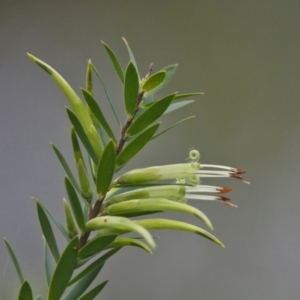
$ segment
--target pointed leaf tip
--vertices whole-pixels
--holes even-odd
[[[11,258],[11,260],[12,260],[18,275],[19,279],[21,283],[21,285],[24,281],[24,277],[20,266],[16,256],[12,248],[9,243],[6,239],[7,238],[3,238],[8,251]]]

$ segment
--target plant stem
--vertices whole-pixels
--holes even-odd
[[[136,114],[140,108],[139,106],[143,98],[145,91],[141,90],[138,95],[136,109],[132,117],[128,120],[126,122],[122,127],[121,134],[118,145],[116,151],[116,156],[118,156],[120,152],[121,152],[123,148],[127,138],[126,136],[126,132],[129,127],[133,121]],[[99,213],[101,209],[102,204],[105,198],[105,196],[104,195],[101,199],[97,199],[97,200],[89,214],[88,220],[90,220],[96,217]],[[80,243],[79,247],[82,248],[87,242],[91,232],[92,231],[88,230],[81,235],[80,239]],[[153,70],[153,64],[151,63],[149,67],[149,70],[146,76],[146,78],[150,76]]]

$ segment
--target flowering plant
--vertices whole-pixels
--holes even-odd
[[[209,229],[213,228],[212,223],[203,212],[191,205],[187,204],[187,200],[207,200],[220,201],[228,205],[234,206],[224,194],[231,191],[231,187],[223,187],[202,185],[202,177],[232,177],[247,182],[241,176],[246,170],[216,165],[199,164],[200,154],[196,149],[189,152],[189,162],[184,163],[135,169],[122,174],[122,168],[149,142],[170,129],[191,117],[186,118],[158,133],[160,122],[156,121],[162,116],[194,102],[186,99],[202,93],[171,94],[157,100],[155,94],[171,80],[178,65],[170,65],[153,74],[152,63],[145,77],[141,78],[132,52],[126,40],[124,40],[130,56],[130,60],[124,72],[115,54],[109,46],[103,43],[105,49],[123,86],[126,121],[122,124],[97,70],[90,60],[88,62],[85,89],[82,89],[84,102],[80,98],[60,74],[44,62],[30,54],[29,58],[47,72],[63,91],[73,110],[66,108],[71,124],[71,138],[77,172],[77,177],[73,174],[65,158],[55,145],[52,146],[66,174],[64,181],[68,200],[63,199],[63,207],[65,218],[65,225],[61,224],[46,208],[39,200],[35,199],[38,217],[45,243],[45,270],[48,287],[46,300],[94,299],[108,282],[106,281],[87,291],[107,260],[124,247],[135,246],[149,253],[155,248],[156,242],[149,230],[161,230],[166,229],[187,231],[204,237],[223,247],[222,242],[208,231],[189,223],[163,218],[144,217],[167,211],[176,211],[192,215],[201,220]],[[121,127],[120,139],[117,139],[93,93],[93,73],[100,80],[117,121]],[[9,243],[5,240],[8,249],[17,271],[21,284],[19,299],[34,299],[30,284],[24,277],[17,259]],[[66,242],[64,250],[60,252],[52,229],[56,225]],[[123,237],[128,233],[135,233]],[[43,299],[40,295],[36,299]],[[85,149],[86,155],[81,151]]]

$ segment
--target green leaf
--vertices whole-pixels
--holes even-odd
[[[117,215],[127,213],[145,212],[152,211],[175,211],[189,214],[195,216],[201,220],[211,229],[213,229],[212,225],[210,221],[205,214],[196,208],[192,206],[186,204],[173,201],[162,198],[152,198],[148,199],[144,199],[130,200],[123,202],[113,204],[104,209],[102,214],[111,215]]]
[[[122,68],[118,59],[115,54],[112,50],[107,44],[102,41],[103,46],[104,46],[106,51],[109,56],[117,74],[122,83],[124,84],[124,74],[122,70]]]
[[[189,117],[188,117],[177,122],[171,126],[164,130],[159,133],[152,138],[152,140],[165,133],[174,127],[182,123],[195,117],[196,116],[191,116]]]
[[[192,96],[202,95],[205,93],[201,92],[194,92],[194,93],[178,94],[176,95],[174,100],[177,100],[191,97]]]
[[[189,104],[194,103],[194,100],[187,100],[183,101],[179,101],[171,104],[168,108],[164,113],[164,115],[168,113],[172,112],[185,106]]]
[[[74,127],[72,125],[71,130],[71,138],[74,155],[75,161],[77,164],[79,160],[83,160],[83,157],[79,144],[75,131]]]
[[[70,168],[65,159],[61,153],[54,144],[51,143],[51,145],[56,155],[67,175],[71,181],[76,190],[80,193],[80,188]]]
[[[125,109],[126,107],[127,119],[130,120],[134,115],[135,111],[137,107],[138,96],[139,92],[139,79],[137,71],[132,61],[128,64],[128,65],[125,72],[124,91]]]
[[[152,248],[155,248],[155,243],[152,237],[147,230],[146,230],[141,226],[138,225],[134,222],[127,218],[123,217],[108,216],[105,216],[101,217],[97,217],[89,221],[88,221],[86,225],[88,229],[93,230],[98,230],[108,228],[110,228],[118,230],[125,230],[131,232],[135,232],[141,235],[147,242]]]
[[[67,241],[68,243],[70,240],[70,238],[67,232],[62,224],[42,205],[43,204],[39,202],[40,207],[41,207],[48,216],[52,219],[55,224]],[[33,198],[34,201],[38,201],[37,199]]]
[[[65,218],[67,230],[70,238],[74,238],[78,233],[73,215],[70,208],[68,203],[64,197],[63,200],[63,205]]]
[[[124,37],[122,38],[127,48],[129,55],[130,59],[133,63],[137,71],[138,77],[139,79],[140,77],[138,73],[138,69],[136,61],[133,53],[126,39]]]
[[[99,106],[94,98],[90,93],[85,90],[82,90],[84,97],[88,105],[95,116],[104,129],[108,136],[117,144],[116,139],[106,119]]]
[[[92,67],[98,78],[103,88],[110,105],[116,119],[119,125],[121,125],[121,124],[120,120],[118,116],[115,108],[112,101],[111,101],[110,97],[102,80],[99,73],[94,65],[92,63]]]
[[[93,70],[92,67],[92,63],[90,59],[89,58],[88,62],[86,74],[86,80],[85,87],[88,92],[92,94],[93,94],[93,85],[92,70]]]
[[[94,270],[85,276],[70,288],[62,298],[61,300],[71,300],[78,299],[85,291],[90,285],[99,273],[102,268],[104,264],[103,264],[99,266]]]
[[[93,125],[90,117],[84,104],[75,92],[62,76],[55,70],[47,64],[32,55],[28,53],[27,52],[28,57],[37,64],[49,74],[56,82],[62,90],[69,101],[77,117],[84,128],[88,128]]]
[[[48,299],[55,300],[59,300],[62,295],[67,287],[76,265],[77,256],[78,252],[79,245],[79,241],[78,236],[72,239],[63,252],[59,261],[55,269],[50,285],[48,295]]]
[[[81,205],[79,199],[73,186],[68,177],[65,177],[65,185],[69,200],[70,203],[72,208],[73,213],[77,223],[78,227],[83,231],[85,230],[85,221]]]
[[[152,90],[162,83],[165,80],[166,76],[166,71],[161,71],[152,75],[146,79],[142,86],[142,90],[146,92],[148,92],[151,90]]]
[[[109,245],[108,244],[107,248],[115,248],[127,246],[133,246],[138,247],[142,249],[151,254],[152,254],[152,251],[150,247],[141,241],[137,239],[133,238],[118,238]],[[97,237],[100,238],[105,238],[103,237]]]
[[[45,270],[46,278],[48,286],[49,286],[54,272],[54,268],[52,262],[52,257],[51,257],[49,248],[45,240],[44,242],[44,260]]]
[[[84,277],[88,274],[93,271],[101,265],[108,259],[122,248],[117,248],[111,250],[93,262],[81,272],[74,277],[69,283],[69,287],[70,286],[79,280]]]
[[[90,204],[93,196],[93,189],[90,183],[89,177],[87,171],[85,164],[83,160],[79,160],[77,164],[78,176],[80,180],[81,189],[81,193],[80,193],[85,200]]]
[[[148,108],[131,124],[126,132],[126,136],[132,136],[142,131],[163,115],[173,101],[175,94],[172,94],[167,96],[160,100],[154,103]]]
[[[113,242],[116,238],[116,235],[111,235],[113,236],[99,237],[97,239],[97,237],[91,240],[79,250],[78,259],[81,260],[94,255],[100,252]]]
[[[84,160],[79,144],[75,131],[74,127],[72,125],[71,132],[71,137],[74,155],[79,178],[80,186],[81,188],[79,192],[85,199],[89,199],[92,197],[93,193],[92,188],[90,184],[88,175]],[[74,185],[75,189],[77,188]]]
[[[4,241],[7,248],[10,256],[17,272],[19,279],[21,283],[21,285],[24,281],[24,277],[20,266],[16,256],[12,248],[6,239],[4,237]]]
[[[143,220],[137,220],[136,223],[140,225],[149,230],[153,229],[158,230],[163,230],[167,229],[176,230],[181,230],[197,234],[206,238],[214,242],[220,246],[224,247],[223,243],[210,233],[201,228],[188,223],[173,220],[165,219],[147,219]]]
[[[168,83],[170,82],[174,75],[178,66],[178,64],[174,64],[166,67],[159,71],[163,72],[162,71],[166,72],[166,76],[162,83],[158,85],[158,86],[146,93],[145,92],[143,103],[147,103],[151,102],[153,98],[152,97],[156,92],[162,88]]]
[[[79,299],[80,300],[91,300],[95,299],[95,298],[102,290],[108,282],[108,281],[109,280],[105,281],[98,285],[94,288]]]
[[[68,116],[73,126],[81,141],[89,155],[96,165],[98,161],[98,157],[95,152],[93,147],[92,146],[91,142],[87,136],[87,135],[84,129],[77,118],[74,113],[67,108],[66,108]]]
[[[38,200],[34,199],[36,203],[37,207],[37,211],[39,220],[43,234],[51,252],[56,262],[59,260],[60,256],[55,238],[52,228],[47,216],[46,215]]]
[[[31,288],[28,282],[26,281],[24,281],[20,289],[19,293],[18,300],[33,300],[33,296]]]
[[[129,142],[128,144],[121,152],[117,157],[116,161],[116,165],[119,167],[124,165],[125,164],[139,152],[151,139],[157,130],[160,124],[160,122],[149,127]]]
[[[97,189],[98,197],[101,198],[105,195],[111,183],[114,174],[115,168],[115,161],[116,153],[115,146],[112,140],[110,140],[108,144],[106,146],[103,152],[103,154],[99,162],[97,169],[96,185]]]

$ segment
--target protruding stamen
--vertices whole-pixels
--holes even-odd
[[[205,185],[197,185],[199,186],[191,187],[186,187],[187,194],[188,193],[220,193],[218,194],[230,192],[233,189],[230,187],[224,187]]]
[[[251,183],[244,178],[240,176],[234,174],[229,177],[232,177],[238,179],[242,181],[247,184],[249,184]]]
[[[218,200],[229,206],[231,206],[237,208],[237,205],[231,203],[230,201],[231,199],[221,196],[217,198],[220,198],[216,200]]]
[[[228,170],[233,171],[239,170],[238,169],[226,166],[219,165],[205,164],[201,164],[201,169],[204,168],[216,168]]]

